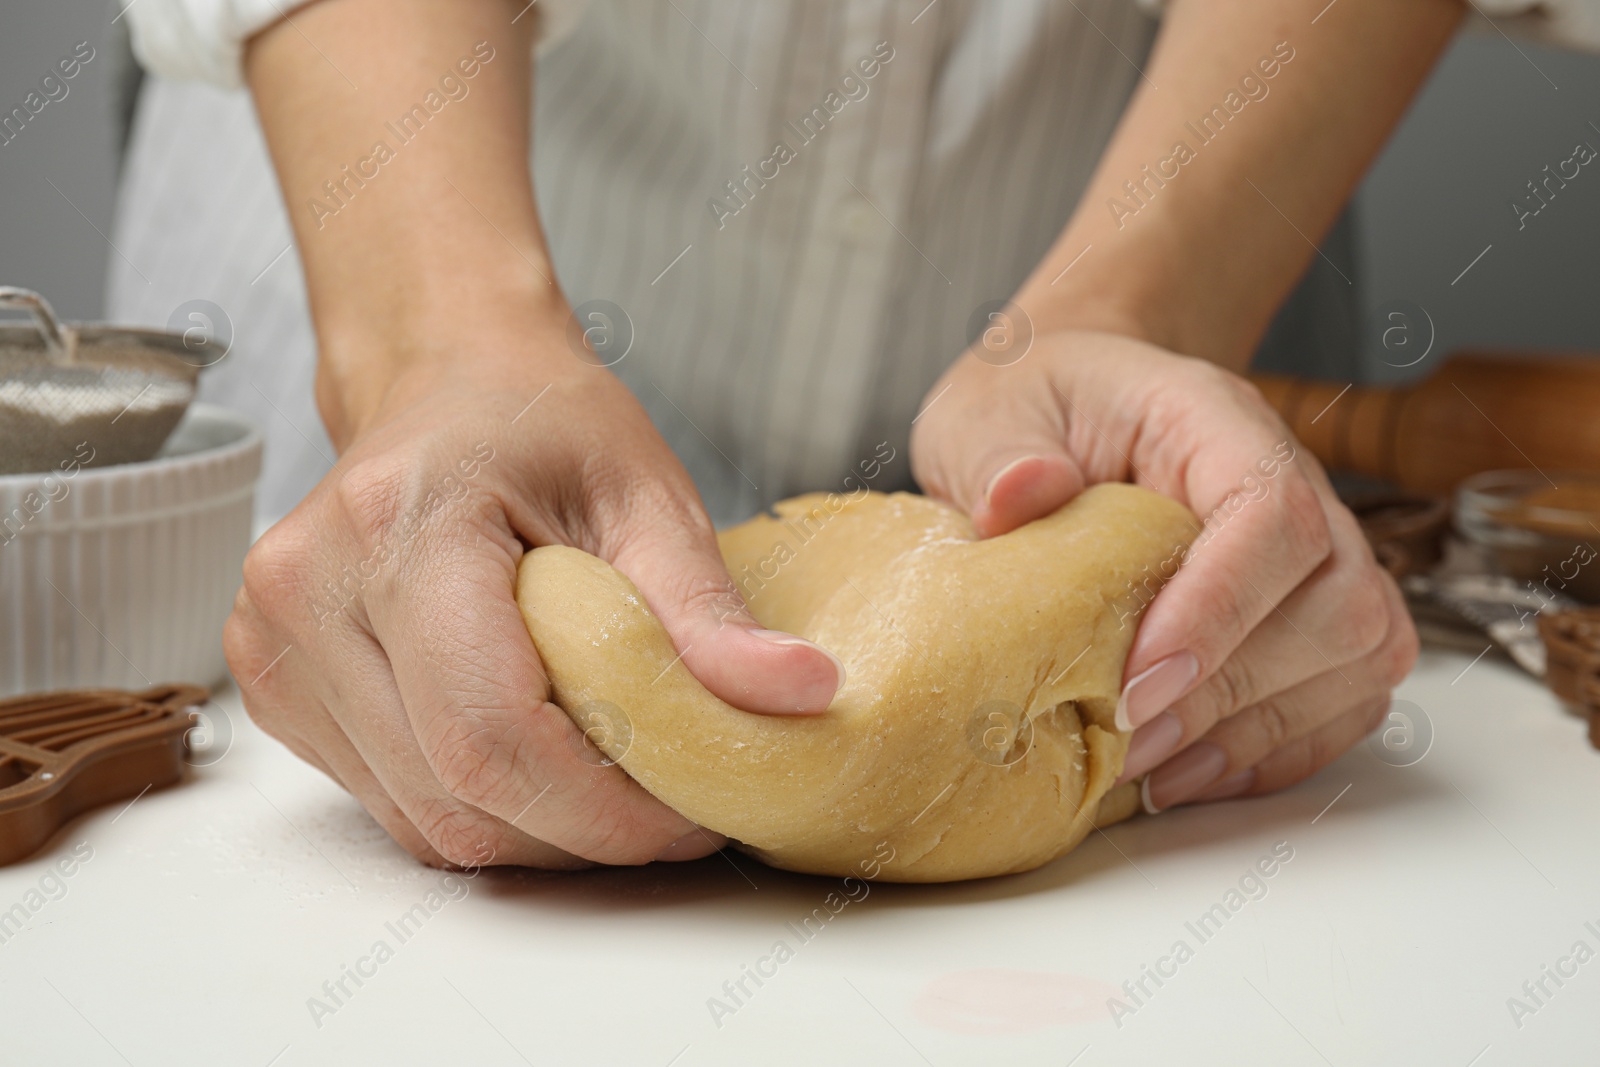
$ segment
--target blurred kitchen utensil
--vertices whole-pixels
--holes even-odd
[[[1374,388],[1265,376],[1251,377],[1297,437],[1328,468],[1353,471],[1423,493],[1448,493],[1463,479],[1483,471],[1522,467],[1600,472],[1600,356],[1519,355],[1508,353],[1456,353],[1419,384],[1395,388]]]
[[[1441,558],[1443,538],[1449,524],[1449,503],[1445,498],[1396,490],[1370,490],[1349,493],[1341,492],[1341,498],[1356,516],[1378,560],[1397,580],[1410,574],[1429,571]]]
[[[1455,525],[1467,542],[1485,547],[1498,570],[1545,596],[1561,594],[1587,604],[1600,604],[1600,563],[1596,546],[1600,546],[1600,476],[1574,471],[1517,469],[1484,472],[1463,481],[1456,494]]]
[[[0,286],[0,306],[31,311],[35,325],[0,325],[0,475],[49,471],[71,461],[76,466],[103,466],[147,460],[160,449],[194,398],[199,370],[221,358],[226,350],[206,339],[160,331],[59,323],[47,300],[31,290]]]
[[[1554,693],[1569,705],[1590,713],[1600,711],[1600,609],[1587,608],[1548,613],[1539,618],[1539,630],[1548,651],[1546,681]]]

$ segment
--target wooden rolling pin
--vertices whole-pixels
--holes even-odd
[[[1433,493],[1450,492],[1463,478],[1485,470],[1537,467],[1549,473],[1558,470],[1600,472],[1600,356],[1530,356],[1488,352],[1453,354],[1428,379],[1401,388],[1369,388],[1262,375],[1251,378],[1301,441],[1327,467],[1387,480],[1408,489]]]

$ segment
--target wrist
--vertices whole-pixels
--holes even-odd
[[[1084,330],[1121,335],[1185,355],[1199,357],[1237,371],[1246,367],[1266,323],[1247,322],[1248,316],[1229,313],[1226,279],[1214,279],[1212,270],[1194,265],[1211,261],[1185,247],[1175,228],[1164,232],[1151,227],[1141,234],[1071,225],[1033,275],[1021,286],[1013,300],[1029,319],[1036,334],[1066,330]]]
[[[514,291],[486,294],[463,305],[447,300],[431,300],[408,313],[354,323],[335,329],[318,325],[319,355],[315,398],[330,437],[341,450],[384,418],[384,413],[449,388],[501,390],[530,375],[545,382],[583,365],[568,350],[568,309],[564,300],[545,292]]]
[[[1170,319],[1172,308],[1170,300],[1165,304],[1144,294],[1140,285],[1122,285],[1114,278],[1095,274],[1076,283],[1042,287],[1024,286],[1013,300],[1027,318],[1036,336],[1063,331],[1087,331],[1119,335],[1178,351],[1183,349],[1182,331]]]

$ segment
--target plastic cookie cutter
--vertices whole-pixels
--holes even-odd
[[[73,690],[29,695],[0,702],[0,867],[26,857],[41,848],[64,823],[85,810],[175,783],[182,775],[187,748],[186,735],[193,725],[190,709],[206,702],[210,692],[196,685],[160,685],[140,693],[112,690]]]

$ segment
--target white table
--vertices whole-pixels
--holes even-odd
[[[1492,659],[1430,651],[1399,695],[1424,709],[1436,733],[1425,759],[1391,767],[1363,745],[1309,782],[1274,797],[1181,810],[1119,826],[1052,866],[1025,876],[940,887],[873,886],[805,943],[792,931],[839,883],[771,871],[742,856],[567,875],[494,871],[455,884],[411,861],[338,789],[255,729],[231,692],[218,701],[234,732],[231,751],[179,786],[81,817],[36,858],[0,871],[0,907],[44,901],[0,948],[0,1062],[7,1065],[592,1064],[1115,1064],[1572,1064],[1596,1062],[1600,959],[1559,963],[1579,940],[1600,952],[1600,756],[1584,740],[1585,727],[1534,682]],[[1294,856],[1201,942],[1190,927],[1280,841]],[[707,1006],[782,939],[794,953],[720,1021]],[[73,848],[92,853],[50,897],[28,895]],[[1536,1005],[1521,987],[1548,966],[1578,971]],[[1138,1004],[1117,988],[1158,963],[1170,976]],[[368,974],[335,1001],[322,987],[356,965]],[[1111,1019],[1106,999],[1115,994],[1137,1011]],[[1514,1021],[1507,1000],[1516,995],[1535,1010]],[[1160,962],[1181,938],[1193,958]],[[382,940],[393,955],[360,962]],[[420,902],[413,925],[394,924]]]

